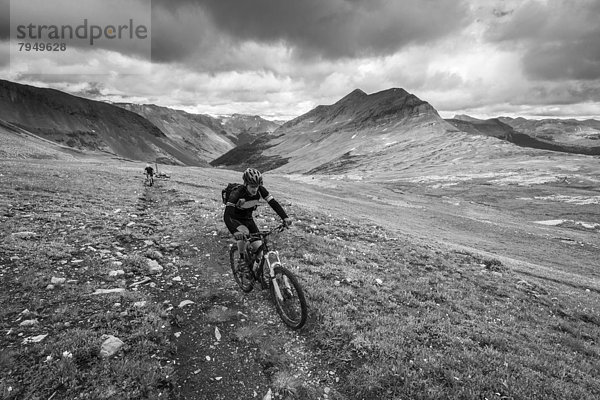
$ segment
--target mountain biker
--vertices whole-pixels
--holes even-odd
[[[145,168],[144,170],[145,172],[146,178],[152,185],[153,179],[154,171],[151,165],[148,163]]]
[[[283,221],[286,226],[291,225],[292,221],[287,215],[282,207],[267,190],[263,185],[263,178],[261,173],[257,169],[249,168],[244,171],[243,176],[244,184],[237,187],[232,190],[226,205],[224,213],[224,221],[227,227],[237,241],[238,250],[240,255],[238,263],[241,271],[247,276],[251,275],[250,267],[246,262],[245,257],[246,245],[245,238],[247,234],[260,232],[252,216],[253,212],[257,207],[261,199],[265,200]],[[250,245],[255,253],[263,242],[255,241]]]

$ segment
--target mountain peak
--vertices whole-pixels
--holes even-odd
[[[347,125],[367,127],[367,125],[396,124],[403,120],[417,118],[421,120],[428,119],[440,120],[439,113],[428,103],[400,88],[392,88],[368,95],[360,89],[356,89],[332,105],[320,105],[307,113],[288,122],[280,127],[281,132],[292,129],[315,131],[316,127],[330,125],[329,131],[343,129]]]
[[[401,88],[391,88],[372,94],[374,95],[384,97],[388,96],[391,97],[404,97],[410,94],[405,90]]]
[[[368,96],[365,92],[360,89],[355,89],[347,95],[338,101],[338,103],[346,102],[347,101],[356,100],[364,98]]]

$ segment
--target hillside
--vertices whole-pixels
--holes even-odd
[[[511,141],[512,136],[516,133],[512,127],[496,118],[494,119],[480,120],[469,116],[459,115],[461,116],[456,116],[452,119],[447,119],[445,120],[461,131],[467,133],[475,135],[480,135],[493,137],[504,140]]]
[[[0,120],[0,142],[2,145],[0,148],[0,158],[9,159],[45,159],[68,160],[73,160],[75,155],[80,156],[84,155],[82,151],[41,138],[21,128],[3,120]]]
[[[260,135],[273,132],[280,125],[257,116],[237,114],[215,117],[203,114],[193,114],[180,110],[149,104],[116,103],[114,104],[142,116],[161,129],[167,137],[179,144],[193,151],[203,160],[210,161],[226,153],[233,148],[256,140]]]
[[[144,118],[134,113],[113,105],[74,96],[56,90],[40,88],[0,80],[0,119],[24,129],[45,139],[77,149],[106,152],[130,159],[149,161],[156,161],[167,164],[206,165],[206,162],[184,146],[169,139],[160,129]]]
[[[196,114],[191,114],[181,110],[177,110],[150,104],[141,105],[128,103],[116,103],[116,105],[142,116],[158,127],[167,137],[181,146],[193,152],[200,158],[208,162],[235,147],[236,138],[225,130],[219,120],[208,115]]]
[[[594,120],[580,121],[572,119],[568,120],[549,119],[535,120],[530,120],[522,118],[515,118],[502,117],[484,120],[474,118],[469,116],[460,115],[446,121],[461,131],[477,135],[491,136],[511,142],[519,146],[547,150],[588,155],[600,155],[600,122]]]
[[[388,168],[369,161],[393,153],[399,145],[417,140],[425,140],[443,137],[450,127],[427,102],[423,101],[401,89],[396,88],[368,95],[360,90],[355,90],[334,104],[326,106],[319,106],[305,114],[286,123],[276,130],[271,137],[247,147],[244,158],[224,156],[211,164],[232,166],[256,160],[256,166],[265,170],[276,168],[280,172],[321,173],[336,173],[353,171],[357,168],[376,172]]]

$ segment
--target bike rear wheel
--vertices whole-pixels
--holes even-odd
[[[308,310],[306,300],[302,289],[297,279],[293,273],[284,267],[278,266],[274,268],[275,277],[270,286],[271,294],[277,311],[284,323],[292,329],[299,329],[304,326],[308,315]]]
[[[252,291],[254,286],[253,283],[254,283],[252,279],[248,279],[245,275],[240,269],[238,265],[239,255],[239,251],[236,245],[233,245],[230,250],[230,264],[232,272],[234,279],[243,292],[247,293]]]

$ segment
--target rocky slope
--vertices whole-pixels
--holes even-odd
[[[188,148],[168,138],[158,127],[139,115],[107,103],[89,100],[51,89],[38,88],[0,80],[0,120],[10,123],[45,139],[77,149],[108,152],[124,158],[165,163],[202,166],[207,164],[204,160]]]

